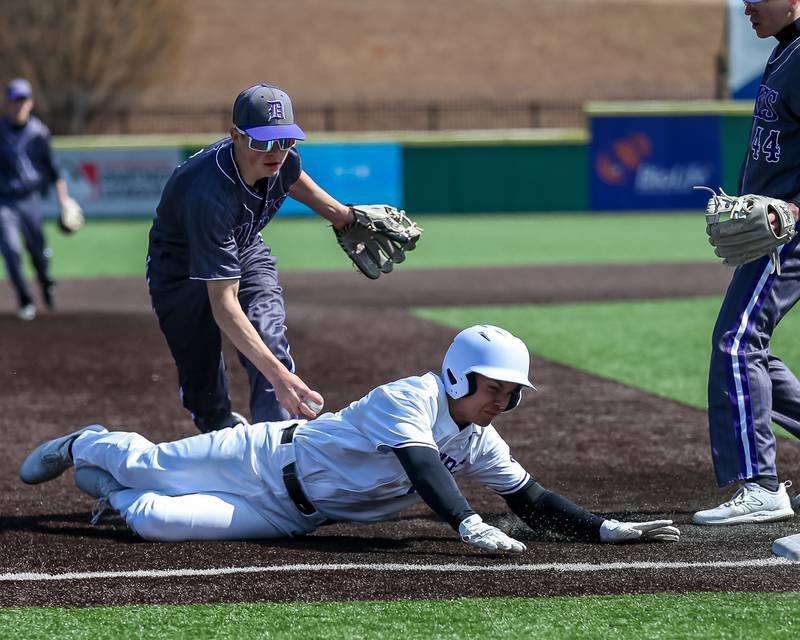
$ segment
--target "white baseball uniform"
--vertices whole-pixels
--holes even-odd
[[[420,500],[392,448],[423,446],[437,450],[445,467],[457,477],[471,477],[500,494],[510,494],[522,488],[531,477],[511,456],[508,446],[492,426],[459,428],[450,417],[445,390],[439,376],[432,373],[384,384],[339,412],[327,413],[311,421],[272,422],[229,428],[155,446],[139,434],[122,432],[108,433],[84,432],[71,448],[76,466],[95,465],[106,470],[128,489],[112,493],[111,503],[134,531],[146,539],[164,540],[269,538],[295,536],[311,532],[327,520],[383,521]],[[285,479],[286,468],[293,463],[299,485],[315,510],[307,516],[290,496]],[[282,442],[284,430],[297,423],[293,441]]]

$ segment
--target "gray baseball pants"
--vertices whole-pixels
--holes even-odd
[[[720,486],[760,476],[777,476],[776,461],[776,439],[771,427],[773,421],[800,439],[800,381],[779,357],[770,352],[770,340],[777,325],[800,298],[800,235],[780,250],[781,275],[771,273],[771,262],[767,257],[742,265],[735,270],[717,318],[713,333],[708,386],[708,412],[712,455],[717,481]]]

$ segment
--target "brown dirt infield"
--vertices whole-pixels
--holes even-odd
[[[468,498],[490,521],[501,522],[529,544],[527,553],[511,556],[472,551],[422,505],[378,526],[335,524],[297,540],[166,544],[141,542],[115,517],[95,526],[88,524],[88,502],[72,485],[71,472],[48,484],[29,488],[17,480],[17,466],[34,444],[86,423],[100,422],[112,428],[136,430],[157,441],[192,435],[195,431],[177,398],[175,368],[149,308],[143,281],[135,280],[62,282],[59,313],[44,314],[31,323],[18,322],[10,312],[10,292],[0,290],[1,384],[0,389],[0,573],[157,570],[306,564],[527,565],[548,563],[673,562],[733,561],[769,558],[772,539],[800,531],[798,521],[717,529],[689,525],[693,509],[717,503],[731,492],[714,488],[704,412],[535,357],[535,375],[540,391],[497,423],[518,459],[545,485],[600,513],[629,517],[674,517],[685,534],[681,544],[614,546],[580,544],[534,534],[503,512],[504,502],[474,484],[463,487]],[[436,368],[454,331],[409,316],[408,306],[640,298],[719,294],[729,273],[708,263],[681,265],[423,271],[406,269],[375,284],[351,273],[285,275],[290,337],[301,375],[325,395],[328,408],[336,409],[383,381]],[[562,595],[714,590],[781,591],[798,589],[797,565],[760,567],[612,570],[591,573],[558,571],[436,572],[429,569],[392,573],[369,569],[273,572],[199,577],[113,578],[66,581],[0,581],[0,606],[80,606],[140,603],[183,603]],[[788,477],[800,467],[800,448],[788,441],[779,442],[779,463]],[[228,356],[234,403],[245,407],[245,377],[231,352]]]

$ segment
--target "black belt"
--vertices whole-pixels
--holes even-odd
[[[296,471],[296,464],[293,462],[282,468],[283,480],[289,496],[300,512],[307,516],[316,513],[316,509],[307,498],[300,484]],[[281,437],[281,444],[286,444],[291,443],[298,424],[294,424],[283,430]]]

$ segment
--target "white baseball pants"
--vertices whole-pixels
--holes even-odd
[[[286,421],[234,427],[157,445],[138,434],[130,432],[84,433],[72,445],[75,466],[94,465],[108,471],[120,484],[131,488],[113,493],[109,501],[135,533],[148,540],[168,541],[291,537],[311,532],[327,518],[318,513],[308,516],[301,513],[289,497],[282,476],[282,468],[295,460],[293,444],[280,444],[282,429],[298,421]]]

